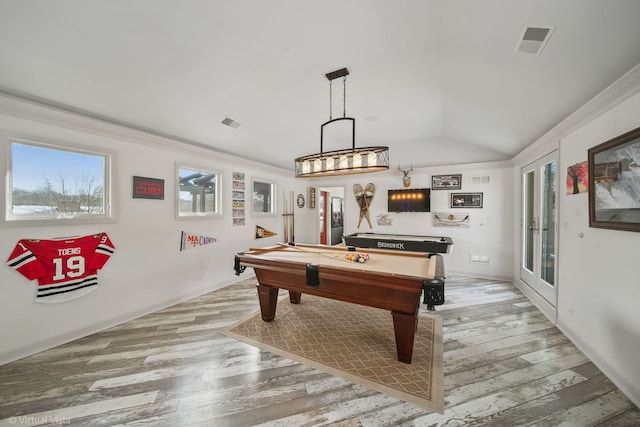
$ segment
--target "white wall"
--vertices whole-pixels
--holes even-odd
[[[458,273],[484,277],[511,279],[514,260],[511,244],[513,238],[511,225],[512,221],[511,196],[513,189],[510,164],[506,162],[454,165],[425,168],[416,168],[410,173],[411,181],[411,188],[431,188],[431,175],[446,174],[462,174],[462,192],[482,192],[484,201],[483,209],[450,209],[449,204],[449,195],[452,191],[439,190],[431,192],[431,212],[446,212],[458,214],[469,214],[471,218],[470,228],[456,228],[434,227],[432,213],[389,213],[387,206],[387,189],[403,189],[402,172],[392,170],[381,173],[342,176],[318,181],[318,187],[336,185],[345,186],[345,234],[365,232],[435,236],[449,236],[454,240],[453,253],[445,255],[445,267],[447,273]],[[372,229],[364,219],[358,229],[359,209],[352,191],[353,185],[357,183],[364,187],[367,183],[373,183],[377,189],[369,210]],[[470,263],[471,254],[489,256],[490,262],[486,264]],[[377,225],[376,216],[386,213],[392,220],[392,226]],[[472,184],[472,176],[490,176],[490,184]]]
[[[587,160],[588,149],[640,126],[640,66],[638,66],[513,159],[513,180],[519,182],[520,168],[555,149],[559,149],[559,231],[557,311],[519,279],[519,264],[514,263],[514,281],[531,299],[636,405],[640,406],[640,368],[638,362],[640,351],[640,311],[637,306],[640,299],[640,282],[634,268],[638,261],[638,250],[640,246],[640,233],[593,228],[589,227],[588,194],[567,195],[564,186],[567,168],[572,165]],[[521,191],[518,184],[514,190],[513,213],[519,219],[512,224],[514,235],[519,236]],[[513,253],[520,253],[520,237],[513,241]]]
[[[115,152],[114,171],[116,222],[92,225],[20,226],[0,226],[0,255],[6,260],[18,240],[24,238],[50,238],[107,232],[116,247],[116,253],[98,274],[99,288],[83,298],[59,304],[35,303],[36,282],[31,282],[6,265],[0,269],[0,364],[31,354],[239,280],[233,273],[234,253],[253,247],[269,245],[283,239],[283,193],[291,191],[306,194],[306,182],[293,179],[292,173],[193,147],[86,118],[0,97],[0,131],[103,148]],[[175,161],[215,168],[222,171],[223,218],[180,220],[175,219]],[[245,227],[233,227],[231,216],[231,171],[244,172],[248,191],[253,176],[278,182],[278,215],[268,218],[252,218],[248,207]],[[131,188],[133,175],[165,179],[165,200],[132,199]],[[295,208],[296,240],[313,240],[314,210]],[[218,242],[182,252],[178,251],[181,230],[216,238]],[[262,240],[254,240],[255,225],[259,225],[279,234]],[[6,166],[6,138],[0,143],[3,170]],[[250,207],[250,190],[245,197]]]
[[[558,307],[558,326],[588,354],[603,371],[612,373],[621,389],[625,390],[636,403],[640,405],[640,366],[638,359],[640,352],[640,280],[635,272],[640,246],[640,233],[594,228],[589,228],[588,194],[569,196],[562,194],[560,198],[560,233]],[[572,133],[563,138],[560,145],[560,172],[566,175],[567,167],[587,159],[587,149],[640,126],[640,93]]]

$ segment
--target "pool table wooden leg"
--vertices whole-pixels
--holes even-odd
[[[277,306],[278,288],[274,288],[258,284],[257,287],[258,294],[261,312],[261,316],[263,321],[270,322],[275,318],[276,308]]]
[[[301,301],[301,292],[299,292],[289,291],[289,298],[291,303],[294,304],[299,304]]]
[[[418,316],[392,312],[398,360],[404,363],[410,364],[412,360],[412,355],[415,333],[417,328]]]

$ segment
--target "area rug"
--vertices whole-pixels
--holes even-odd
[[[419,318],[411,365],[397,361],[392,317],[389,311],[303,294],[301,304],[290,304],[288,298],[279,300],[275,319],[271,322],[262,321],[259,311],[247,319],[236,324],[224,331],[226,335],[268,351],[272,352],[372,389],[406,401],[426,409],[442,413],[444,409],[442,323],[440,317],[423,314]]]

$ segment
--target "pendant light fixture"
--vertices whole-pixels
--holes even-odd
[[[346,77],[350,72],[345,68],[325,74],[329,81],[330,95],[330,107],[329,120],[321,125],[320,146],[320,152],[295,159],[295,176],[302,178],[308,178],[365,173],[387,170],[389,166],[389,158],[388,147],[380,146],[355,148],[355,118],[346,117]],[[352,148],[323,152],[323,135],[325,125],[344,120],[350,121],[352,126]],[[331,106],[332,96],[332,80],[343,77],[343,117],[333,119]]]

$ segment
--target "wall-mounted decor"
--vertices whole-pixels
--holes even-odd
[[[316,188],[314,187],[309,187],[309,202],[308,204],[309,208],[314,209],[315,209],[316,205]]]
[[[403,173],[403,186],[406,188],[410,187],[411,181],[409,174],[413,169],[412,164],[410,168],[411,169],[401,169],[400,164],[397,169]]]
[[[38,280],[36,302],[47,303],[58,303],[81,297],[97,289],[98,284],[97,273],[106,263],[114,252],[115,247],[105,232],[81,237],[64,238],[48,240],[32,239],[23,239],[18,241],[7,261],[7,265],[15,269],[29,280]]]
[[[437,227],[448,227],[469,228],[470,224],[470,215],[466,214],[462,214],[460,215],[452,213],[433,213],[433,225]]]
[[[354,196],[357,202],[360,209],[360,213],[359,220],[357,226],[359,228],[363,218],[366,219],[370,227],[373,228],[370,220],[369,209],[372,201],[375,194],[375,185],[372,183],[368,183],[364,188],[359,184],[354,184],[353,189]]]
[[[263,227],[257,226],[256,224],[254,239],[257,239],[269,237],[277,235],[277,233],[271,231]]]
[[[379,226],[392,226],[393,220],[394,219],[389,216],[389,214],[380,214],[376,216],[376,221]]]
[[[304,208],[305,204],[305,198],[303,194],[298,194],[297,198],[296,199],[296,203],[299,209],[300,208]]]
[[[571,195],[583,193],[586,193],[588,189],[588,163],[585,159],[585,161],[572,165],[567,168],[566,189],[566,194]]]
[[[430,212],[431,193],[429,188],[423,188],[419,189],[389,189],[388,192],[387,208],[388,212]]]
[[[615,229],[640,232],[640,128],[631,131],[589,149],[588,153],[589,209],[589,227]]]
[[[483,193],[450,193],[450,208],[483,208]]]
[[[245,197],[245,174],[241,172],[232,172],[232,226],[245,226],[245,221],[246,206]]]
[[[212,237],[190,233],[182,231],[180,241],[180,251],[184,251],[193,248],[213,243],[217,241],[217,239]]]
[[[149,199],[164,200],[164,180],[162,179],[143,177],[137,176],[133,176],[133,186],[132,190],[133,194],[132,197],[134,198]]]
[[[436,175],[432,176],[432,190],[461,190],[461,174],[457,174],[455,175]]]

